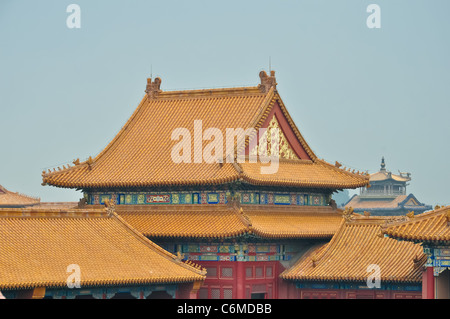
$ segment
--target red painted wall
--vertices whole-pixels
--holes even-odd
[[[207,269],[207,277],[203,285],[198,292],[198,298],[219,299],[233,298],[234,299],[249,299],[253,297],[262,297],[268,299],[274,299],[278,298],[278,288],[279,262],[253,262],[201,261],[195,261],[199,264]]]
[[[435,279],[433,273],[433,267],[427,267],[422,276],[422,298],[425,299],[435,299]]]
[[[399,291],[381,290],[350,290],[338,289],[334,290],[322,289],[300,289],[300,299],[422,299],[422,293],[420,292]]]
[[[197,294],[197,298],[202,299],[250,299],[253,297],[261,297],[267,299],[422,299],[422,292],[358,289],[297,289],[294,282],[282,280],[278,277],[285,268],[278,262],[245,262],[223,261],[195,261],[199,264],[207,269],[207,277],[203,285],[199,290]]]

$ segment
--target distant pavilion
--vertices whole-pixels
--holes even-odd
[[[401,173],[398,175],[386,170],[385,160],[383,156],[381,163],[381,167],[379,171],[370,175],[370,185],[360,189],[360,195],[355,195],[345,204],[345,208],[353,208],[354,212],[359,213],[369,212],[373,215],[384,216],[404,215],[412,211],[419,214],[432,209],[432,205],[427,205],[422,203],[412,194],[407,195],[406,188],[407,182],[411,181],[411,173]]]

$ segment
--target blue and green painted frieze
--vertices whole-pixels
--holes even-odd
[[[118,192],[104,193],[91,193],[87,194],[87,198],[88,204],[95,205],[103,204],[106,199],[111,200],[118,205],[135,205],[186,204],[227,204],[230,192],[224,191],[201,192],[132,192],[122,193]],[[317,193],[294,193],[272,192],[258,192],[246,191],[244,192],[239,192],[241,204],[285,205],[316,206],[324,206],[328,205],[328,195]]]

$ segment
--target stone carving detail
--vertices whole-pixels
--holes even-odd
[[[263,93],[267,93],[270,89],[272,87],[274,87],[275,90],[277,85],[275,75],[275,71],[272,70],[269,77],[265,71],[261,71],[259,75],[261,80],[261,84],[259,86],[260,91]]]
[[[350,222],[353,218],[353,213],[354,211],[352,207],[349,207],[345,208],[345,209],[343,213],[343,218],[344,218],[346,222]]]
[[[104,204],[106,213],[107,213],[108,217],[112,217],[114,215],[115,211],[115,205],[114,201],[107,198],[107,199],[104,200]]]
[[[408,221],[410,219],[406,216],[389,216],[385,221],[385,226],[390,224],[402,222]]]
[[[146,92],[148,97],[151,98],[156,98],[161,91],[160,88],[161,82],[161,78],[158,77],[157,76],[153,82],[151,78],[148,78],[147,80],[147,84],[145,92]]]

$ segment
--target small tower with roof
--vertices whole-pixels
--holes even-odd
[[[411,180],[411,173],[399,172],[399,174],[394,174],[386,169],[386,165],[384,157],[382,157],[379,171],[370,175],[370,186],[360,188],[360,195],[355,195],[343,206],[346,208],[353,208],[354,212],[361,213],[365,213],[369,212],[373,215],[385,216],[400,215],[404,215],[411,212],[418,214],[431,209],[432,207],[419,202],[413,194],[408,194],[406,188]]]
[[[383,156],[382,158],[379,172],[370,175],[370,187],[361,188],[360,195],[361,197],[374,198],[394,198],[400,195],[406,195],[406,187],[408,182],[411,181],[411,174],[399,172],[401,175],[394,174],[386,169],[385,160]]]

